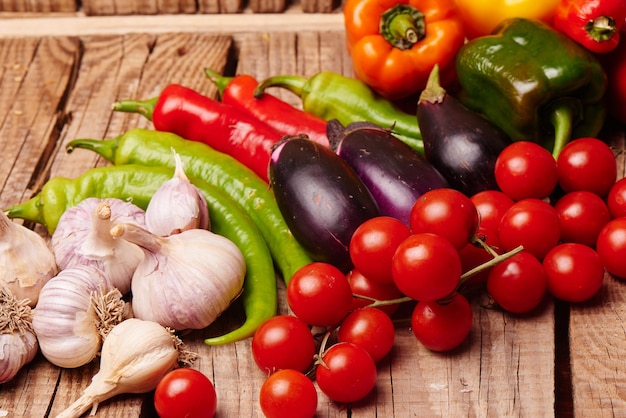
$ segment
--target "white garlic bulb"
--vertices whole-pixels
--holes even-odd
[[[95,414],[99,403],[123,393],[145,393],[155,389],[159,381],[170,371],[177,367],[180,362],[190,364],[197,356],[185,350],[181,340],[174,336],[172,331],[152,321],[145,321],[135,318],[129,318],[114,327],[103,343],[100,364],[100,369],[82,395],[64,411],[57,415],[57,418],[79,418],[91,408],[91,415]]]
[[[145,212],[137,206],[129,202],[114,198],[101,199],[97,198],[87,198],[64,212],[59,221],[56,229],[51,238],[51,245],[60,269],[64,269],[74,265],[93,265],[103,271],[113,286],[119,289],[122,294],[130,292],[130,283],[135,267],[143,257],[143,251],[135,245],[125,241],[113,239],[109,232],[112,226],[120,222],[130,222],[145,226]]]
[[[28,300],[18,300],[4,283],[0,282],[0,384],[7,382],[14,378],[22,367],[33,360],[38,351],[38,343],[32,325],[32,310],[28,304]]]
[[[87,364],[94,359],[100,350],[103,338],[113,326],[124,320],[128,313],[128,309],[119,290],[112,286],[102,271],[91,265],[77,265],[61,271],[42,288],[39,302],[33,313],[33,327],[38,340],[42,354],[52,363],[60,367],[73,368]]]
[[[112,235],[131,241],[144,249],[145,256],[136,269],[132,279],[133,311],[135,317],[156,322],[176,330],[203,329],[213,322],[231,303],[242,291],[246,267],[242,253],[233,242],[222,236],[203,229],[192,229],[166,237],[159,237],[140,227],[130,224],[117,224],[111,231]]]
[[[17,300],[29,299],[29,306],[33,307],[37,304],[40,290],[45,283],[56,274],[58,270],[54,255],[45,239],[35,232],[9,219],[3,211],[0,215],[0,280],[6,284]]]
[[[178,154],[174,152],[176,164],[174,176],[159,187],[148,204],[145,217],[147,229],[154,234],[161,236],[167,236],[193,228],[210,229],[209,213],[206,199],[200,190],[190,182],[184,171],[183,164]]]

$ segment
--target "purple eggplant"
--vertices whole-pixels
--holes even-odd
[[[357,227],[366,220],[379,215],[378,207],[370,192],[347,163],[329,149],[314,142],[303,136],[287,136],[280,141],[272,151],[269,167],[269,176],[270,184],[279,208],[294,236],[314,260],[330,263],[347,273],[352,267],[349,251],[350,240]]]
[[[507,135],[483,116],[468,109],[455,98],[447,93],[439,84],[438,67],[434,66],[429,79],[427,86],[420,96],[417,108],[417,121],[422,133],[425,157],[445,176],[451,186],[469,197],[483,190],[498,189],[494,174],[495,162],[500,153],[511,141]]]
[[[449,187],[445,177],[421,155],[391,134],[388,130],[369,122],[356,122],[343,127],[337,120],[330,120],[327,129],[331,148],[353,169],[374,197],[382,215],[392,216],[410,226],[410,212],[416,200],[427,191],[439,188]]]

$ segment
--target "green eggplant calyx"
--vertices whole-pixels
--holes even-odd
[[[382,36],[393,46],[402,50],[407,50],[426,36],[426,27],[424,15],[420,10],[408,5],[398,4],[387,10],[381,16],[379,29]]]
[[[609,16],[599,16],[595,18],[590,20],[585,24],[584,29],[588,34],[594,41],[599,42],[607,41],[617,32],[617,28],[615,22],[613,18]]]
[[[425,89],[421,93],[419,98],[418,105],[425,101],[434,104],[441,103],[444,99],[447,93],[445,89],[441,86],[439,76],[439,68],[438,64],[435,64],[429,75]]]

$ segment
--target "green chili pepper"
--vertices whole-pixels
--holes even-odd
[[[262,323],[276,314],[277,304],[277,295],[276,278],[273,261],[266,243],[256,225],[229,196],[216,188],[201,180],[189,176],[191,182],[202,191],[209,207],[212,231],[229,239],[242,251],[246,264],[246,274],[242,299],[246,319],[242,326],[224,335],[206,339],[205,342],[210,345],[224,344],[250,337]],[[62,214],[88,197],[129,199],[136,205],[145,209],[152,196],[159,186],[172,177],[174,171],[168,168],[126,165],[93,168],[74,179],[59,177],[51,178],[34,197],[27,201],[7,209],[7,216],[37,222],[47,227],[49,233],[53,233]]]
[[[182,160],[187,174],[205,181],[230,195],[243,209],[257,225],[267,243],[271,253],[284,280],[288,284],[293,274],[301,267],[312,261],[290,231],[267,184],[249,169],[228,155],[217,151],[202,143],[186,140],[175,134],[152,130],[135,128],[113,139],[107,140],[79,139],[71,141],[67,146],[68,151],[77,148],[91,149],[115,165],[137,164],[152,166],[163,166],[174,168],[175,164],[172,154],[172,148],[178,153]]]
[[[261,81],[255,90],[254,96],[261,97],[266,89],[272,87],[279,87],[287,89],[301,98],[304,110],[320,117],[325,120],[335,119],[345,126],[354,122],[370,121],[384,128],[389,128],[396,137],[418,152],[423,154],[423,145],[421,133],[415,115],[402,111],[392,102],[384,98],[378,94],[362,81],[324,70],[308,79],[302,76],[290,75],[284,75],[274,76]]]
[[[538,21],[520,18],[511,18],[502,22],[492,35],[476,38],[466,43],[458,52],[456,64],[458,78],[462,88],[461,99],[467,107],[484,115],[503,130],[513,140],[530,140],[540,143],[557,157],[562,149],[571,138],[598,135],[604,121],[604,108],[602,100],[606,87],[606,79],[602,66],[592,54],[566,36]]]

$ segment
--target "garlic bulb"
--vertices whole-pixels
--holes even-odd
[[[185,350],[181,340],[174,336],[173,332],[152,321],[145,321],[135,318],[130,318],[115,326],[103,342],[100,363],[100,369],[79,399],[58,415],[57,418],[78,418],[91,408],[91,415],[95,414],[99,403],[123,393],[145,393],[155,389],[159,381],[170,371],[177,367],[179,363],[190,364],[197,356]]]
[[[7,382],[14,378],[22,367],[33,360],[38,351],[38,343],[32,325],[32,311],[26,299],[19,300],[13,295],[8,287],[2,282],[0,282],[0,384]]]
[[[160,186],[151,199],[147,207],[145,216],[147,229],[154,234],[161,236],[167,236],[187,230],[196,228],[209,229],[210,223],[206,199],[200,190],[190,182],[184,171],[183,164],[178,154],[174,152],[176,166],[173,178]]]
[[[89,264],[101,269],[108,278],[113,286],[119,289],[122,294],[130,292],[130,283],[135,267],[143,257],[143,251],[135,245],[125,241],[113,239],[109,232],[113,225],[120,222],[130,222],[145,226],[145,212],[137,206],[129,202],[114,198],[101,199],[97,198],[87,198],[75,206],[70,208],[61,216],[56,229],[51,238],[51,245],[60,269],[64,269],[74,265]]]
[[[33,307],[37,304],[40,290],[45,283],[56,274],[58,270],[54,255],[45,239],[35,232],[9,219],[3,211],[0,215],[0,280],[6,284],[15,298],[19,300],[28,299],[29,306]]]
[[[242,290],[246,267],[242,253],[234,243],[226,238],[203,229],[192,229],[166,237],[159,237],[140,227],[130,224],[117,224],[111,231],[111,235],[131,241],[144,249],[146,255],[136,268],[132,281],[133,309],[135,317],[156,322],[176,330],[201,329],[209,325],[226,309]]]
[[[41,289],[39,305],[34,309],[33,320],[33,327],[38,339],[42,354],[52,363],[60,367],[73,368],[84,365],[92,361],[100,350],[103,338],[113,326],[124,320],[128,313],[128,309],[119,290],[112,286],[102,271],[91,265],[78,265],[62,270]]]

